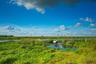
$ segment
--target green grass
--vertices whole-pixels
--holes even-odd
[[[63,38],[59,40],[64,43],[62,45],[66,47],[75,47],[78,49],[74,51],[70,50],[66,50],[66,51],[58,49],[52,49],[47,47],[47,45],[50,45],[49,40],[50,42],[50,39],[46,41],[41,40],[44,39],[37,38],[36,41],[34,37],[34,41],[31,37],[29,38],[12,38],[18,40],[18,39],[21,41],[15,42],[10,42],[4,43],[6,42],[0,43],[0,64],[96,64],[96,40],[74,40],[74,37],[73,40],[64,40]],[[5,39],[7,38],[3,38],[1,39]]]

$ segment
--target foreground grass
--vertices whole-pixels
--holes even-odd
[[[65,40],[67,41],[63,40],[62,39],[63,45],[63,46],[68,47],[76,47],[77,49],[78,50],[74,50],[74,51],[70,49],[66,50],[66,51],[58,49],[53,49],[46,47],[51,44],[47,42],[49,41],[46,41],[46,42],[39,39],[38,40],[34,40],[34,41],[30,39],[28,39],[24,38],[26,39],[21,39],[21,41],[17,42],[10,42],[4,43],[0,43],[0,64],[96,64],[96,40],[69,40],[71,41]]]

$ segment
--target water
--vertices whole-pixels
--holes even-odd
[[[16,42],[20,40],[18,40],[0,40],[0,42]]]
[[[65,47],[61,46],[49,45],[51,46],[47,46],[49,47],[47,48],[58,49],[66,51],[70,50],[74,51],[78,49],[74,47],[70,48],[72,47]]]

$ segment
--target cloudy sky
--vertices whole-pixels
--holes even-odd
[[[87,1],[79,0],[0,0],[0,34],[3,35],[8,35],[25,36],[44,36],[42,35],[49,36],[67,36],[85,36],[96,36],[96,0],[85,0]]]

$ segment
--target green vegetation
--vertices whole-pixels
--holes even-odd
[[[73,37],[64,37],[56,38],[58,37],[54,38],[56,37],[40,37],[42,38],[36,37],[11,37],[7,38],[9,37],[3,38],[5,37],[0,37],[1,40],[5,39],[9,40],[7,39],[11,40],[9,39],[14,40],[19,40],[21,41],[13,42],[0,42],[0,64],[96,64],[96,42],[95,37],[91,37],[95,39],[91,40],[86,39],[85,38],[85,37],[79,37],[77,37],[82,39],[82,40],[75,40],[76,36],[75,38]],[[57,39],[63,43],[62,45],[65,47],[70,47],[70,49],[66,50],[67,51],[58,49],[47,48],[49,47],[46,47],[50,45],[53,44],[49,42],[53,39],[56,39],[57,41]],[[73,47],[77,48],[77,50],[71,50],[72,46]],[[64,38],[69,38],[69,40],[65,40]],[[42,39],[47,39],[48,38],[48,40],[44,40]],[[86,37],[86,38],[88,38],[90,37]],[[83,39],[81,38],[84,38],[84,39]],[[70,39],[71,38],[73,39]]]
[[[0,37],[15,37],[12,35],[0,35]]]

